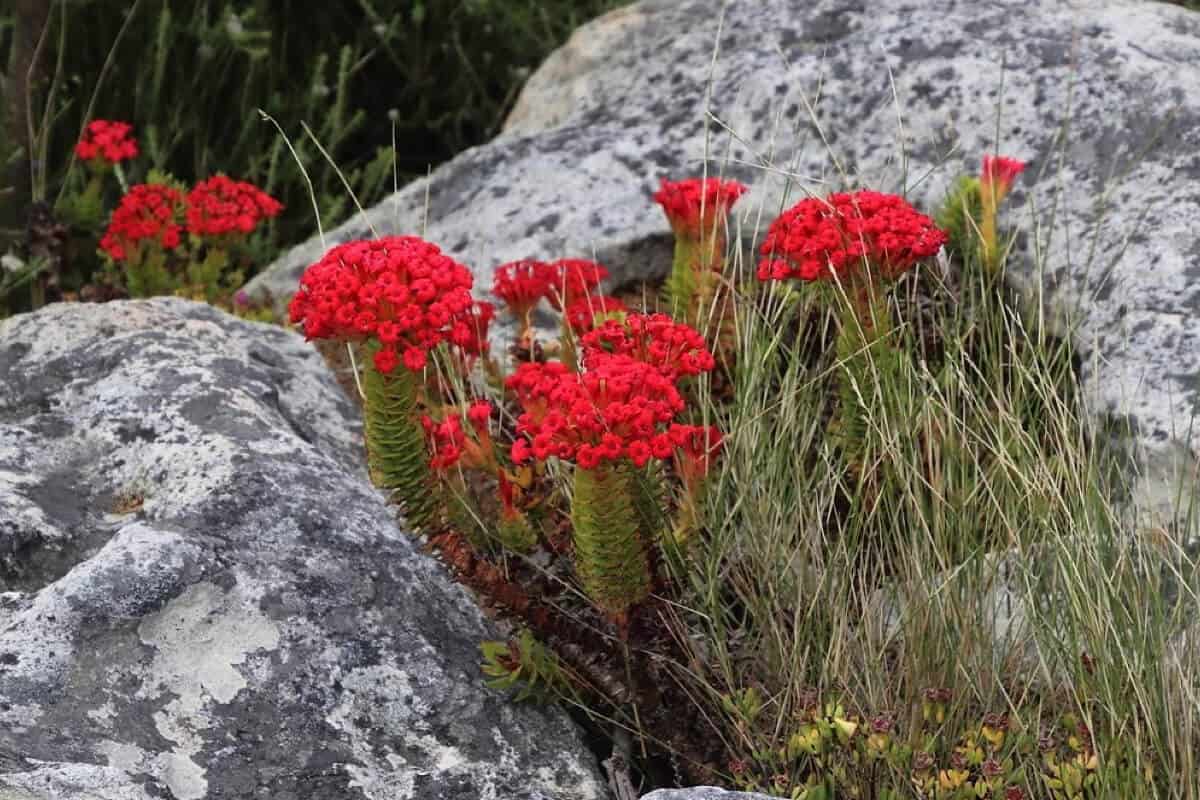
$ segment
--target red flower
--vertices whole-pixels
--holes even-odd
[[[394,356],[376,356],[376,364],[385,374],[395,368],[394,354],[400,354],[406,368],[415,372],[425,368],[427,352],[443,341],[463,340],[461,324],[469,331],[480,313],[471,296],[472,275],[469,269],[443,254],[437,246],[413,236],[391,236],[373,240],[355,241],[334,247],[306,270],[289,308],[292,323],[303,323],[306,338],[351,341],[378,340],[381,352],[391,352]]]
[[[560,311],[586,297],[598,286],[601,281],[609,277],[609,272],[605,267],[596,262],[583,259],[561,259],[550,264],[551,276],[547,298],[553,307]]]
[[[993,193],[999,198],[1007,194],[1017,176],[1025,170],[1025,163],[1015,159],[998,156],[985,155],[982,160],[980,180],[982,192]]]
[[[895,278],[922,260],[935,255],[948,237],[930,218],[918,212],[902,198],[867,190],[851,193],[834,194],[823,200],[812,198],[801,201],[786,211],[770,225],[761,252],[763,257],[758,266],[759,280],[779,280],[794,278],[809,281],[828,278],[836,273],[841,278],[851,277],[861,269],[865,260],[874,272],[886,278]]]
[[[597,316],[629,311],[627,307],[621,300],[610,296],[598,295],[586,297],[576,301],[566,308],[564,315],[571,330],[577,335],[581,335],[594,329]]]
[[[223,175],[217,175],[196,185],[188,194],[187,224],[191,233],[202,236],[248,235],[255,229],[261,220],[278,215],[283,209],[283,205],[252,184],[233,180]]]
[[[532,457],[540,461],[553,457],[574,462],[583,469],[593,469],[606,462],[615,463],[627,458],[640,465],[651,457],[668,458],[676,447],[670,435],[672,419],[684,408],[684,401],[672,382],[648,364],[618,354],[594,359],[585,373],[569,373],[558,362],[526,363],[506,383],[515,392],[525,412],[518,419],[517,432],[529,438],[529,445],[514,444],[512,455],[518,464]]]
[[[133,126],[124,122],[101,120],[94,120],[87,125],[83,135],[75,148],[75,153],[81,160],[109,164],[113,164],[136,157],[139,151],[136,139],[129,135]]]
[[[674,381],[680,377],[694,375],[709,371],[715,366],[715,361],[700,333],[686,324],[677,322],[667,314],[628,314],[621,320],[610,319],[582,337],[584,364],[590,366],[592,360],[610,354],[624,355],[652,366],[669,380]]]
[[[488,332],[495,315],[495,308],[493,304],[483,301],[476,301],[462,319],[455,322],[450,334],[449,340],[469,356],[478,356],[487,352],[489,348]]]
[[[674,182],[662,179],[659,190],[652,196],[662,207],[676,235],[695,238],[710,232],[718,219],[722,219],[748,188],[739,182],[712,177],[705,179],[693,178]]]
[[[422,423],[431,454],[430,467],[436,470],[446,470],[456,465],[463,455],[466,438],[459,417],[455,415],[448,416],[443,422],[439,423],[426,414],[422,419]]]
[[[468,409],[467,413],[467,417],[477,432],[483,434],[487,432],[489,427],[492,411],[492,406],[488,401],[480,400],[472,403]]]
[[[524,317],[533,309],[542,298],[549,296],[551,284],[555,274],[551,266],[543,262],[527,259],[504,264],[496,268],[494,273],[492,292],[503,301],[510,312],[519,317]]]
[[[184,201],[180,193],[172,187],[161,184],[140,184],[134,186],[122,198],[114,212],[107,230],[100,242],[100,247],[114,260],[124,260],[144,242],[152,240],[168,251],[179,245],[183,228],[179,223]]]

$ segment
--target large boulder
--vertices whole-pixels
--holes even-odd
[[[1044,299],[1077,337],[1089,401],[1098,417],[1130,424],[1147,473],[1141,499],[1166,514],[1180,477],[1195,481],[1200,427],[1188,425],[1200,406],[1200,195],[1200,14],[1143,0],[1001,0],[984,4],[968,0],[647,0],[587,24],[531,78],[502,136],[461,156],[327,235],[328,243],[378,233],[424,233],[475,268],[484,288],[496,264],[519,257],[596,256],[611,267],[617,282],[662,274],[669,264],[671,240],[666,222],[649,197],[659,178],[723,172],[753,185],[736,218],[744,238],[752,239],[786,202],[848,184],[906,192],[919,205],[931,209],[957,174],[978,169],[981,154],[996,149],[1030,163],[1007,209],[1029,264],[1016,278],[1029,289],[1045,288]],[[323,250],[315,239],[288,253],[248,287],[286,302],[303,268]]]
[[[58,305],[0,323],[0,799],[264,798],[287,799],[506,798],[593,800],[607,794],[577,729],[560,710],[513,705],[481,684],[479,641],[496,635],[468,594],[403,531],[364,474],[357,414],[315,351],[292,332],[236,319],[204,305],[163,299],[102,305]]]

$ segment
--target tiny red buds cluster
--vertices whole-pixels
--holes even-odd
[[[109,227],[100,242],[100,246],[113,260],[120,261],[130,257],[143,242],[154,242],[167,251],[180,245],[183,228],[180,222],[184,209],[184,198],[175,188],[161,184],[140,184],[134,186],[122,199],[113,214]]]
[[[762,256],[757,273],[760,280],[782,280],[790,278],[812,281],[837,276],[842,279],[851,278],[862,270],[865,261],[875,273],[885,278],[895,278],[922,260],[936,254],[946,240],[946,234],[936,227],[932,219],[918,212],[901,197],[867,190],[834,194],[825,199],[809,198],[791,207],[771,224],[761,250]]]
[[[608,320],[583,337],[582,342],[585,349],[584,362],[590,366],[591,360],[609,354],[625,355],[652,366],[672,382],[683,376],[692,376],[712,370],[716,362],[707,347],[704,338],[698,331],[663,314],[644,315],[630,314],[619,320]]]
[[[280,203],[252,184],[233,180],[223,175],[218,175],[198,183],[187,195],[187,222],[190,233],[201,236],[248,235],[253,232],[261,221],[278,215],[284,208]]]
[[[478,312],[472,312],[472,275],[469,269],[443,254],[437,246],[413,236],[392,236],[370,241],[357,241],[333,247],[322,259],[310,266],[301,279],[300,288],[289,306],[292,323],[303,323],[306,338],[351,341],[377,340],[380,346],[374,362],[381,373],[390,373],[398,364],[398,354],[402,356],[404,366],[415,372],[425,367],[428,351],[443,341],[475,342]]]
[[[431,417],[425,414],[422,418],[422,425],[424,429],[431,454],[430,465],[434,470],[447,470],[458,463],[463,453],[466,436],[458,416],[452,414],[439,424]]]
[[[137,141],[131,136],[132,126],[124,122],[104,120],[94,120],[87,125],[83,135],[75,147],[76,157],[88,162],[107,165],[111,165],[137,157],[139,152]]]
[[[603,462],[618,462],[626,458],[641,466],[652,457],[668,458],[676,448],[668,433],[671,422],[684,408],[684,401],[672,382],[652,366],[626,356],[608,356],[591,360],[586,373],[572,373],[551,364],[524,364],[507,383],[526,408],[518,421],[517,432],[529,437],[529,445],[514,444],[513,457],[518,463],[533,457],[540,461],[553,457],[573,462],[584,469],[594,469]]]
[[[718,220],[723,220],[731,208],[747,189],[740,182],[712,177],[706,179],[694,178],[677,181],[661,180],[660,187],[653,197],[662,207],[676,235],[695,238],[711,232]]]

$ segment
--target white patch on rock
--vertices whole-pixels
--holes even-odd
[[[174,753],[159,756],[160,774],[180,800],[202,798],[208,790],[203,768],[192,760],[204,745],[200,732],[213,725],[204,708],[210,700],[228,704],[248,683],[237,668],[252,651],[276,649],[280,639],[277,627],[258,608],[252,599],[238,596],[236,591],[228,594],[212,583],[202,582],[193,585],[158,612],[145,617],[137,629],[142,642],[157,650],[140,696],[156,696],[165,692],[177,696],[153,717],[160,733],[178,745]]]

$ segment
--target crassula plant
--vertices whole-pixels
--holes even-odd
[[[838,419],[844,440],[851,450],[861,446],[865,434],[867,409],[877,392],[880,375],[886,375],[899,357],[891,341],[892,325],[886,294],[886,286],[922,261],[935,255],[948,238],[929,217],[917,211],[901,197],[867,190],[802,200],[787,210],[770,225],[762,249],[757,274],[761,281],[831,282],[843,297],[845,310],[838,333],[837,354],[843,368]]]
[[[437,507],[424,438],[421,407],[429,402],[423,377],[432,350],[445,342],[459,348],[478,348],[479,341],[471,272],[432,244],[413,236],[395,236],[338,245],[306,270],[290,306],[290,321],[303,324],[306,338],[341,341],[356,347],[366,362],[363,382],[365,435],[370,473],[376,484],[392,493],[413,524],[419,528],[434,522]]]
[[[120,200],[99,246],[113,266],[119,268],[128,293],[137,298],[186,290],[213,301],[225,286],[241,283],[241,273],[228,271],[235,253],[262,222],[280,213],[282,205],[253,185],[218,175],[197,185],[185,194],[182,188],[169,179],[133,186]]]
[[[85,164],[90,178],[82,192],[66,195],[61,208],[76,228],[94,230],[102,224],[105,176],[115,173],[123,192],[99,240],[99,251],[110,273],[109,279],[135,297],[177,293],[213,301],[232,292],[245,279],[240,267],[249,263],[249,237],[284,209],[282,205],[255,185],[219,174],[199,182],[190,189],[167,174],[152,170],[145,181],[127,188],[122,164],[136,158],[140,150],[129,123],[99,119],[88,124],[75,147],[75,156]]]
[[[278,215],[283,209],[283,205],[251,183],[233,180],[224,175],[217,175],[199,183],[188,192],[186,218],[194,254],[187,265],[187,279],[191,285],[203,288],[212,300],[231,261],[231,253],[244,244],[247,238],[265,221]],[[241,275],[237,275],[232,282],[240,283]]]
[[[745,186],[736,181],[711,177],[671,181],[663,179],[653,198],[662,208],[671,226],[675,239],[672,267],[665,285],[665,297],[668,313],[695,326],[700,326],[705,309],[711,308],[719,293],[727,243],[727,218],[729,211],[746,190]]]

